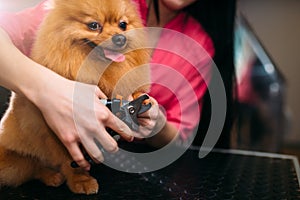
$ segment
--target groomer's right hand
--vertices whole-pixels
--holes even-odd
[[[78,165],[86,170],[90,170],[90,164],[86,161],[80,147],[81,143],[89,155],[97,164],[103,161],[102,149],[108,152],[114,152],[118,151],[118,146],[116,141],[109,134],[106,130],[106,128],[110,128],[119,134],[123,138],[128,141],[132,141],[134,139],[132,132],[128,126],[114,115],[108,108],[99,101],[100,98],[107,98],[102,91],[96,86],[68,80],[59,76],[56,80],[45,86],[43,92],[44,95],[39,95],[39,98],[36,103],[42,112],[45,119],[48,124],[65,146],[73,159]]]
[[[107,97],[100,91],[98,87],[92,88],[91,87],[90,92],[88,88],[83,88],[77,87],[80,91],[77,96],[75,91],[75,95],[74,102],[79,104],[85,105],[85,110],[74,109],[75,116],[74,117],[81,142],[83,146],[91,158],[97,163],[103,162],[104,158],[103,157],[102,151],[105,151],[111,153],[118,151],[118,145],[114,138],[107,132],[107,128],[108,128],[119,134],[122,138],[130,142],[134,140],[133,134],[130,128],[122,121],[117,117],[103,104],[99,100]],[[73,160],[76,162],[80,165],[77,160]],[[94,100],[91,102],[87,101]],[[90,116],[88,118],[85,116]]]

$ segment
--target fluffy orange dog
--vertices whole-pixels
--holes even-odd
[[[148,62],[149,52],[140,48],[144,46],[145,36],[142,31],[133,31],[133,29],[141,28],[142,24],[135,7],[130,0],[55,0],[55,6],[47,16],[42,25],[32,52],[32,59],[69,79],[97,85],[109,98],[116,94],[126,96],[146,91],[148,86],[140,86],[144,83],[149,83],[149,72],[147,67],[137,70],[142,65]],[[98,192],[98,182],[82,169],[74,169],[69,166],[72,160],[65,148],[52,131],[47,126],[39,110],[28,100],[23,96],[13,94],[9,107],[1,123],[0,146],[0,185],[17,186],[31,179],[38,179],[50,186],[58,186],[65,182],[73,193],[93,194]]]

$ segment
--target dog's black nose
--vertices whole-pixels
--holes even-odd
[[[126,44],[127,40],[127,39],[124,35],[120,34],[117,34],[113,36],[112,39],[113,42],[116,46],[121,47],[122,47]]]

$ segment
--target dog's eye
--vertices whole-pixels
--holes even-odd
[[[96,31],[98,30],[101,31],[102,30],[102,26],[97,22],[92,22],[88,24],[87,25],[90,30]]]
[[[125,22],[121,22],[120,21],[119,26],[124,32],[127,28],[127,23]]]

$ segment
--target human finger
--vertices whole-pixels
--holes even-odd
[[[94,139],[92,143],[91,141],[88,145],[88,149],[87,153],[88,153],[90,158],[96,163],[99,164],[103,162],[104,161],[104,157],[102,151],[103,148],[102,147],[99,141],[95,138]]]
[[[111,114],[111,116],[107,119],[106,124],[107,128],[108,127],[117,133],[124,139],[129,142],[133,141],[133,139],[134,139],[132,130],[121,120],[117,117],[115,115]]]
[[[66,146],[68,151],[73,159],[73,161],[77,163],[77,165],[87,171],[89,171],[91,166],[90,165],[86,159],[85,159],[83,154],[77,143],[73,143],[73,144]]]
[[[94,154],[95,155],[91,155],[96,158],[101,156],[99,152],[101,150],[99,149],[104,149],[105,151],[113,153],[117,151],[118,151],[118,145],[115,139],[107,132],[106,128],[107,126],[105,122],[103,125],[104,126],[99,126],[95,132],[91,135],[87,142],[84,142],[84,144],[88,146],[89,152]]]
[[[100,99],[107,99],[107,96],[101,91],[99,87],[96,86],[95,88],[95,92],[96,96]]]

